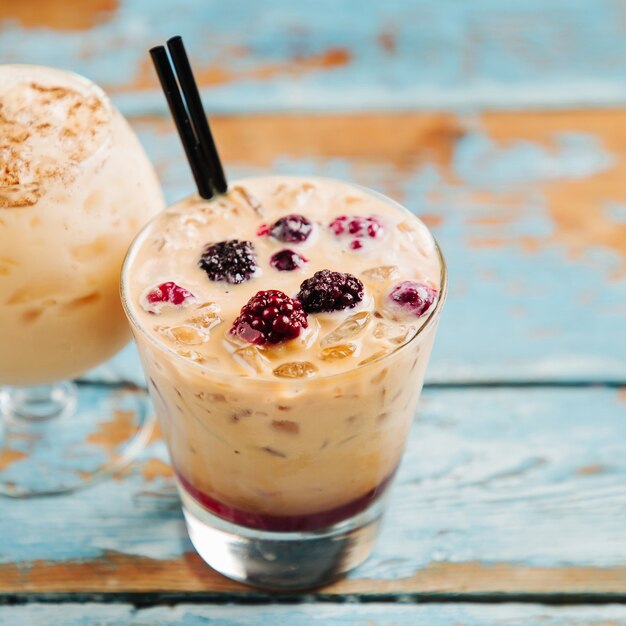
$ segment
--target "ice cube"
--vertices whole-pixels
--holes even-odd
[[[345,195],[344,200],[345,204],[349,205],[359,203],[363,201],[362,197],[350,195]]]
[[[265,446],[260,449],[267,453],[273,456],[280,458],[288,458],[287,454],[277,449],[273,448],[269,446]]]
[[[302,361],[298,362],[290,362],[284,363],[274,369],[273,372],[275,376],[283,378],[303,378],[312,376],[318,371],[317,367],[308,361]]]
[[[44,312],[44,308],[34,308],[28,309],[22,313],[21,319],[26,323],[30,323],[35,322]]]
[[[273,420],[271,424],[272,429],[279,432],[282,432],[293,435],[297,435],[300,431],[300,427],[298,423],[290,420]]]
[[[388,324],[384,322],[379,322],[374,329],[374,337],[378,339],[384,339],[399,345],[405,343],[415,332],[415,327],[410,325],[394,324]]]
[[[14,268],[18,266],[17,262],[7,257],[0,257],[0,276],[5,276],[9,274]]]
[[[409,222],[404,221],[397,224],[396,227],[399,231],[404,232],[415,232],[416,230],[415,226],[409,223]]]
[[[302,207],[313,194],[315,189],[313,184],[307,182],[294,186],[281,185],[277,189],[275,193],[278,199],[277,203],[279,207],[292,211]]]
[[[269,365],[269,359],[263,355],[259,348],[249,345],[238,349],[233,352],[233,357],[253,373],[262,373]]]
[[[362,272],[362,275],[367,278],[377,281],[381,281],[394,279],[399,276],[399,272],[397,266],[390,265],[392,266],[380,266],[369,269]]]
[[[163,244],[160,248],[165,248],[173,250],[188,246],[189,241],[197,240],[200,236],[199,231],[195,222],[190,220],[188,215],[173,213],[166,216],[165,232],[162,236]]]
[[[380,350],[382,351],[377,351],[377,352],[364,359],[358,363],[359,366],[368,364],[369,363],[373,362],[389,353],[389,351],[387,350]]]
[[[212,393],[204,391],[201,391],[194,394],[196,397],[202,401],[206,401],[211,403],[220,402],[226,402],[226,398],[223,394],[217,393]]]
[[[371,318],[371,314],[366,311],[361,311],[350,316],[332,332],[323,338],[320,345],[323,348],[339,343],[345,340],[354,338],[365,329]]]
[[[384,368],[375,376],[371,379],[371,383],[375,385],[376,385],[382,382],[385,378],[388,372],[388,368]]]
[[[159,252],[163,250],[167,245],[168,241],[165,237],[161,236],[160,237],[154,238],[151,243],[153,247],[155,252]]]
[[[346,344],[341,344],[328,347],[323,349],[320,356],[322,360],[329,361],[346,358],[354,354],[356,347],[353,343],[348,343]]]
[[[86,262],[94,260],[100,261],[107,252],[109,252],[116,242],[116,237],[109,235],[102,235],[87,243],[77,245],[70,247],[70,252],[73,258],[80,262]]]
[[[195,310],[206,312],[218,312],[220,308],[218,304],[212,301],[207,301],[196,305]]]
[[[205,363],[210,362],[214,364],[218,363],[217,359],[210,357],[206,357],[196,350],[183,348],[179,348],[175,350],[177,354],[185,358],[198,363]]]
[[[67,284],[61,281],[55,281],[49,280],[44,282],[32,283],[18,289],[11,294],[6,301],[7,305],[34,303],[42,303],[55,304],[58,295],[67,292]]]
[[[64,308],[71,310],[83,307],[94,303],[98,301],[101,297],[100,292],[95,291],[86,294],[75,297],[71,299],[64,304]]]
[[[208,335],[197,328],[183,324],[175,326],[159,326],[155,327],[155,330],[169,339],[178,343],[186,345],[198,345],[208,341]]]
[[[194,328],[206,334],[210,333],[210,330],[222,322],[221,317],[215,313],[211,308],[202,308],[203,305],[197,309],[197,314],[190,317],[183,323],[186,325]],[[215,303],[209,303],[205,306],[213,305]]]
[[[264,213],[264,210],[260,202],[253,196],[249,192],[244,186],[235,186],[230,194],[230,198],[238,205],[244,207],[248,210],[252,209],[258,216],[263,217]]]
[[[208,217],[205,213],[200,212],[196,212],[191,214],[181,215],[180,219],[180,223],[185,226],[196,227],[200,227],[205,225],[209,222]]]

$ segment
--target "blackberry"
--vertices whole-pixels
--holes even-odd
[[[249,241],[240,241],[235,239],[208,245],[204,250],[197,265],[205,271],[209,279],[213,281],[225,281],[232,284],[238,284],[250,280],[257,268],[256,256],[253,244]]]
[[[270,265],[279,271],[292,271],[300,267],[303,267],[308,260],[292,250],[284,249],[272,255],[270,259]]]
[[[233,322],[230,333],[248,342],[260,345],[280,343],[298,337],[302,329],[308,326],[307,315],[303,310],[300,302],[289,297],[283,292],[276,290],[258,291],[242,308],[240,314]]]
[[[313,276],[302,283],[297,297],[302,304],[303,308],[307,313],[328,312],[336,311],[354,307],[363,299],[364,291],[363,283],[356,277],[348,273],[340,273],[325,269],[317,272]]]
[[[301,243],[305,241],[311,233],[313,227],[311,221],[299,214],[291,214],[277,220],[269,229],[269,234],[273,237],[282,242],[291,243]]]

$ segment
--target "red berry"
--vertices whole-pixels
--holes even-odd
[[[308,326],[307,314],[303,310],[300,301],[292,299],[279,290],[258,291],[241,310],[240,315],[234,320],[230,333],[248,342],[260,345],[280,343],[298,337],[302,329]]]
[[[304,216],[297,214],[290,214],[276,221],[269,229],[270,235],[281,242],[292,243],[302,243],[307,239],[312,231],[312,223]]]
[[[373,238],[374,238],[378,235],[377,234],[380,229],[380,224],[379,224],[375,222],[371,222],[373,223],[368,224],[367,229],[368,235]]]
[[[345,228],[345,223],[348,219],[347,216],[339,216],[329,224],[330,227],[333,231],[335,235],[340,235],[344,232]]]
[[[152,288],[143,297],[143,307],[148,313],[156,314],[160,312],[163,307],[168,305],[175,306],[183,305],[195,300],[194,294],[170,280]]]
[[[385,233],[383,225],[379,218],[375,216],[364,217],[360,216],[349,216],[342,215],[330,222],[329,227],[337,238],[350,240],[349,245],[350,249],[357,250],[362,248],[366,239],[378,239],[383,237]]]
[[[284,249],[272,255],[270,259],[270,265],[279,271],[292,271],[300,267],[303,267],[308,260],[292,250]]]
[[[394,286],[389,295],[390,299],[395,303],[413,312],[417,317],[421,317],[429,310],[436,300],[438,295],[438,291],[429,285],[425,283],[413,281],[403,281]]]

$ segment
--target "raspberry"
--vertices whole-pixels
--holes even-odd
[[[209,279],[213,281],[225,281],[232,284],[238,284],[248,280],[252,277],[257,268],[256,257],[253,244],[249,241],[229,240],[206,246],[197,265],[205,271]]]
[[[308,238],[312,230],[312,223],[304,216],[297,214],[291,214],[277,220],[269,229],[269,234],[281,242],[292,243],[302,243]]]
[[[384,227],[380,219],[374,216],[367,217],[342,215],[334,219],[329,225],[336,237],[350,240],[349,247],[353,250],[357,250],[363,247],[363,240],[372,239],[379,239],[383,237],[385,233]]]
[[[196,297],[189,291],[173,282],[169,281],[161,284],[150,289],[143,295],[142,302],[143,308],[148,312],[154,314],[158,314],[164,306],[180,306],[195,301]]]
[[[414,281],[403,281],[394,286],[389,295],[390,299],[397,304],[413,312],[419,318],[427,312],[437,299],[438,292],[428,284]]]
[[[307,313],[328,312],[341,310],[355,307],[363,298],[364,291],[363,284],[359,279],[350,274],[331,271],[326,269],[316,272],[313,276],[302,283],[297,297],[302,304],[303,308]]]
[[[298,300],[292,299],[282,292],[277,290],[258,291],[242,308],[240,314],[233,323],[230,333],[250,343],[261,345],[268,344],[276,344],[298,337],[302,329],[308,326],[307,316]]]
[[[272,255],[270,259],[270,265],[279,271],[292,271],[300,267],[303,267],[308,260],[292,250],[284,249]]]

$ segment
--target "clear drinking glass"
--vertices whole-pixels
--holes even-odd
[[[387,355],[345,372],[302,379],[261,379],[224,373],[181,355],[151,335],[130,300],[133,262],[147,232],[146,228],[133,243],[122,271],[122,300],[138,346],[150,392],[174,466],[186,524],[195,549],[210,566],[230,578],[265,588],[292,589],[312,587],[328,582],[363,562],[372,550],[390,486],[401,459],[413,419],[447,289],[446,267],[438,245],[434,245],[441,269],[439,298],[416,336]],[[391,200],[383,198],[403,212],[407,210]]]
[[[141,391],[119,389],[115,391],[80,386],[68,380],[107,360],[131,339],[119,298],[119,272],[129,244],[144,223],[164,207],[163,196],[154,171],[133,131],[100,88],[77,74],[40,66],[0,65],[0,319],[0,494],[19,497],[65,492],[89,483],[126,460],[147,436],[147,404]]]

